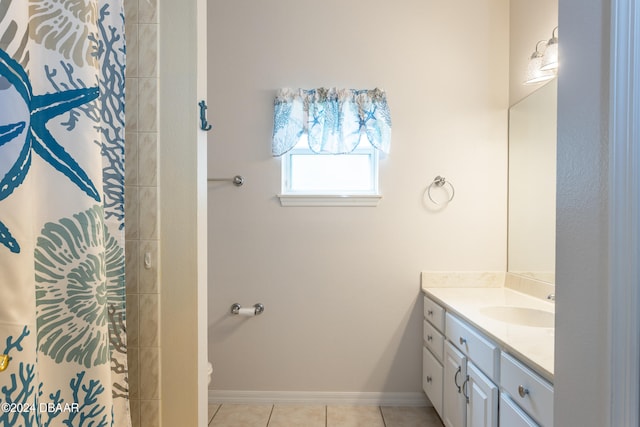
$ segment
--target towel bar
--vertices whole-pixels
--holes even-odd
[[[231,182],[236,186],[241,187],[244,183],[244,179],[241,175],[237,175],[232,178],[210,178],[206,181],[211,182]]]

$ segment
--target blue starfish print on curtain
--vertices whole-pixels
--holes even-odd
[[[6,52],[0,49],[0,90],[4,91],[3,96],[13,96],[25,104],[16,107],[25,109],[25,115],[20,122],[4,124],[0,122],[0,148],[11,142],[15,142],[23,138],[22,147],[13,165],[0,181],[0,201],[6,199],[16,188],[22,184],[30,168],[32,151],[68,178],[89,196],[95,200],[100,202],[100,195],[93,183],[86,173],[63,147],[55,139],[46,126],[48,121],[77,107],[95,100],[99,95],[99,87],[74,89],[41,95],[34,95],[28,75],[19,63],[11,58]],[[0,243],[16,254],[20,252],[20,246],[7,227],[0,220]]]

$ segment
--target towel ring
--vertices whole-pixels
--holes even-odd
[[[455,195],[455,189],[451,182],[446,181],[445,177],[440,176],[436,176],[431,184],[427,188],[427,194],[430,201],[437,205],[441,205],[432,198],[431,191],[433,186],[442,187],[446,184],[450,185],[451,190],[451,194],[447,203],[451,202]]]

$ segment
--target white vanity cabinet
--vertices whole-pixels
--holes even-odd
[[[546,327],[535,327],[509,322],[509,318],[491,318],[491,308],[500,307],[514,308],[514,313],[529,309],[551,311],[546,302],[506,288],[425,288],[423,359],[423,387],[444,423],[448,427],[553,427],[553,386],[549,379],[553,378],[553,331]]]
[[[447,340],[445,344],[445,357],[443,385],[444,389],[443,404],[443,421],[446,427],[498,427],[498,388],[496,384],[498,380],[500,350],[497,345],[483,336],[464,321],[450,313],[446,313],[445,320],[445,335]]]
[[[423,340],[423,378],[422,376],[423,389],[438,413],[442,418],[443,410],[443,378],[444,326],[445,312],[443,308],[433,301],[425,297],[424,303]]]
[[[443,422],[446,427],[496,427],[498,422],[498,386],[487,377],[461,352],[452,344],[452,343],[447,341],[445,345],[444,375],[445,379],[443,391]]]
[[[512,356],[502,351],[500,364],[501,368],[501,378],[500,383],[503,393],[508,394],[511,398],[511,403],[515,403],[519,409],[527,414],[543,427],[553,427],[553,397],[554,393],[552,385]],[[529,424],[533,421],[528,417],[519,417],[524,419],[520,425],[539,425],[537,424]]]
[[[511,353],[511,345],[494,336],[490,329],[485,330],[480,323],[466,318],[463,310],[449,309],[446,299],[441,304],[426,296],[424,300],[423,345],[423,389],[431,401],[446,427],[553,427],[553,385]]]
[[[426,296],[424,302],[423,345],[423,388],[446,427],[497,427],[498,419],[498,394],[497,378],[499,366],[499,348],[463,321],[447,312],[443,307]]]

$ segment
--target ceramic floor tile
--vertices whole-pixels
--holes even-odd
[[[263,427],[267,426],[273,407],[272,405],[246,405],[222,404],[209,425],[215,427]]]
[[[386,427],[442,427],[443,425],[434,408],[432,407],[381,407],[381,409]]]
[[[275,405],[269,422],[268,427],[325,427],[326,413],[326,407],[322,405]]]
[[[327,406],[327,427],[385,427],[384,422],[379,407],[375,406]]]
[[[209,404],[208,407],[208,422],[210,423],[217,411],[220,406],[221,405],[215,404]]]

